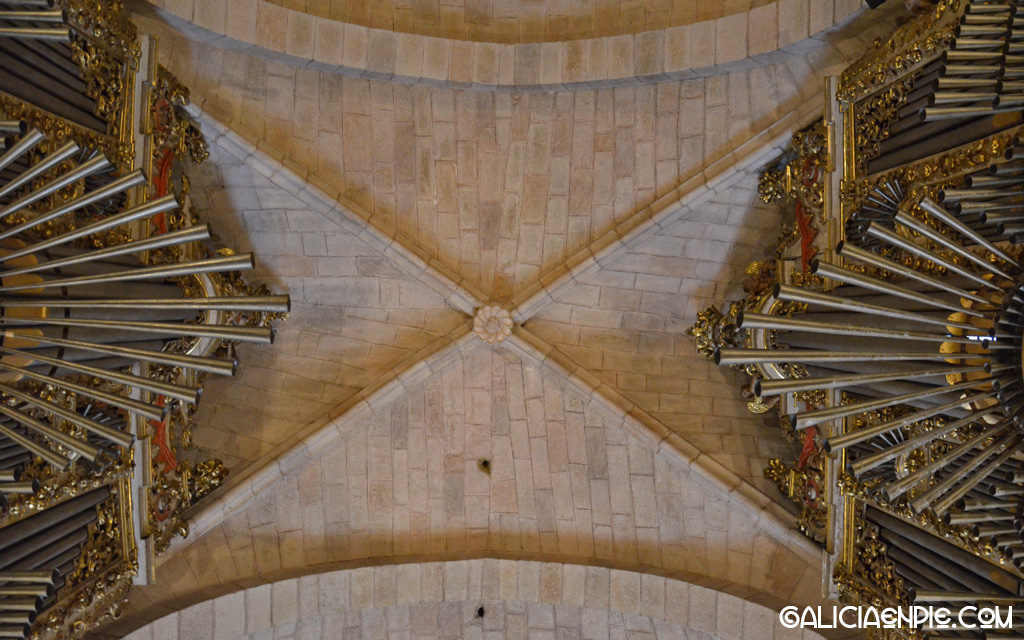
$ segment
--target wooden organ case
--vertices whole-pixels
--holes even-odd
[[[0,0],[0,638],[74,639],[113,615],[133,584],[152,580],[155,554],[165,551],[173,536],[187,534],[186,511],[221,484],[227,471],[218,460],[201,460],[190,448],[194,412],[207,375],[235,375],[237,342],[268,343],[274,338],[270,323],[287,315],[289,299],[248,285],[239,274],[254,267],[254,257],[220,245],[190,205],[188,169],[208,155],[199,128],[186,109],[189,92],[156,63],[155,41],[139,37],[118,0]]]
[[[799,457],[773,460],[765,472],[796,503],[798,527],[827,551],[828,595],[860,605],[1015,605],[1014,625],[1024,624],[1024,378],[1021,355],[1024,326],[1024,4],[1009,0],[944,0],[919,13],[838,77],[826,79],[825,118],[795,135],[788,153],[762,173],[760,194],[766,202],[779,201],[795,216],[769,260],[750,265],[749,297],[732,303],[725,312],[710,307],[690,330],[700,353],[750,375],[750,411],[777,414],[781,435],[798,446]],[[1013,632],[930,628],[881,631],[880,635],[980,638],[1016,637]]]

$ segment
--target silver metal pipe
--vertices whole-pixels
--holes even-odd
[[[960,189],[954,188],[943,189],[939,191],[939,197],[942,202],[978,201],[1024,195],[1024,192],[1019,189],[1008,191],[1003,189],[991,187],[977,187],[973,188]]]
[[[36,28],[22,27],[20,28],[0,28],[0,38],[22,39],[69,43],[71,42],[71,30],[67,28]]]
[[[1016,503],[990,498],[963,498],[955,505],[958,510],[971,511],[985,509],[1014,509],[1018,506]]]
[[[944,455],[928,464],[921,467],[912,473],[902,478],[883,484],[882,489],[890,500],[894,500],[911,488],[945,467],[965,453],[973,449],[987,439],[1002,434],[1007,428],[994,426],[983,431],[978,435],[959,445]]]
[[[209,226],[204,224],[146,238],[127,242],[89,252],[9,270],[0,270],[0,278],[41,271],[130,254],[191,242],[205,240],[210,237]],[[83,300],[83,305],[93,309],[92,301]],[[67,301],[59,302],[55,305],[67,307]],[[0,301],[0,306],[8,306],[6,301]],[[10,259],[1,256],[0,260]],[[39,306],[55,306],[53,305],[35,305]],[[133,309],[139,305],[131,305]]]
[[[995,102],[983,105],[968,107],[926,107],[921,109],[918,118],[924,122],[931,122],[943,120],[980,117],[1010,111],[1019,110],[1019,107],[1016,108],[1008,106],[997,106]],[[978,65],[974,68],[980,68]]]
[[[866,228],[865,233],[894,247],[900,248],[943,267],[951,272],[962,276],[981,286],[1002,292],[1000,288],[974,273],[963,268],[927,249],[887,229],[878,225],[871,224]]]
[[[81,164],[72,170],[58,177],[37,189],[29,193],[0,210],[0,219],[8,217],[34,203],[77,181],[111,167],[110,162],[105,156],[98,156]]]
[[[124,282],[157,278],[167,278],[194,275],[200,273],[207,273],[246,270],[253,268],[255,264],[253,253],[238,255],[224,256],[188,262],[175,263],[93,275],[53,279],[40,282],[6,286],[0,286],[0,292],[22,291],[58,287],[68,287],[102,283]]]
[[[60,23],[65,21],[66,17],[63,11],[59,10],[42,11],[12,10],[0,10],[0,20],[15,21],[26,21],[47,22]]]
[[[107,380],[121,383],[139,389],[187,402],[191,404],[198,404],[201,393],[201,388],[182,385],[178,385],[106,369],[98,368],[78,363],[45,356],[22,350],[0,346],[0,353],[23,357],[59,368],[64,368]]]
[[[945,327],[955,327],[970,331],[980,331],[977,326],[967,323],[956,322],[943,318],[933,318],[916,313],[894,309],[887,307],[860,302],[852,298],[844,298],[834,294],[825,294],[786,285],[776,284],[772,295],[778,300],[817,305],[848,312],[853,311],[870,315],[874,315]]]
[[[9,396],[30,404],[57,417],[72,423],[94,434],[102,437],[121,447],[131,447],[135,440],[135,436],[129,432],[119,430],[95,421],[74,411],[17,389],[7,384],[0,383],[0,394]]]
[[[803,320],[781,316],[771,316],[743,311],[738,314],[736,326],[742,329],[763,329],[837,335],[859,336],[877,338],[975,345],[984,346],[980,341],[969,338],[935,333],[896,330]]]
[[[785,363],[789,362],[812,363],[892,361],[943,360],[949,359],[949,354],[935,353],[922,353],[852,352],[794,349],[760,349],[738,348],[718,348],[713,357],[715,364],[727,366],[768,363]]]
[[[44,583],[34,584],[0,586],[0,597],[21,596],[49,596],[53,594],[54,590],[52,584]]]
[[[1024,604],[1024,597],[1003,594],[980,593],[969,591],[958,592],[952,591],[939,591],[919,589],[910,589],[910,600],[915,603],[939,603],[970,602],[1005,605]],[[1000,638],[1006,637],[999,634]]]
[[[240,327],[198,324],[150,322],[138,322],[84,319],[28,318],[5,318],[0,318],[0,325],[16,326],[37,325],[63,326],[122,330],[143,333],[216,338],[262,344],[272,344],[274,335],[272,327]]]
[[[872,400],[867,400],[809,412],[797,414],[794,427],[799,430],[830,421],[884,408],[898,404],[902,404],[952,392],[975,388],[979,386],[988,384],[993,381],[989,378],[981,380],[972,380],[949,386],[939,386],[935,388]]]
[[[900,211],[894,218],[895,223],[911,229],[925,237],[970,261],[991,274],[1013,281],[1013,276],[993,263],[981,257],[927,225]],[[991,288],[1001,291],[1001,288],[996,287],[986,280],[978,278]],[[960,275],[978,277],[971,272],[965,271]]]
[[[84,194],[80,197],[54,210],[37,215],[23,223],[10,228],[0,233],[0,240],[12,237],[46,222],[60,217],[85,206],[106,199],[123,191],[145,184],[146,179],[141,170],[137,170],[117,179],[101,188]],[[32,251],[19,250],[16,255],[4,256],[4,261],[32,253]],[[40,243],[51,247],[62,243],[47,241]],[[101,222],[91,226],[99,226],[105,221]],[[41,249],[36,245],[35,252]],[[5,214],[0,213],[0,218]]]
[[[957,304],[950,303],[879,280],[859,274],[843,268],[815,260],[811,266],[812,272],[827,278],[869,289],[875,291],[918,302],[926,306],[934,307],[962,313],[966,315],[981,318],[987,317],[984,313],[967,308]]]
[[[997,404],[974,412],[964,418],[920,434],[874,454],[868,455],[851,462],[849,466],[852,473],[858,477],[865,472],[889,461],[901,454],[952,432],[959,428],[967,425],[1004,408],[1002,405]],[[997,426],[1008,426],[1012,423],[1012,419],[1008,418],[999,422]]]
[[[100,449],[83,440],[78,439],[51,427],[28,415],[14,409],[0,402],[0,413],[7,416],[27,428],[50,440],[59,444],[91,462],[95,462],[100,453]]]
[[[36,129],[33,129],[26,134],[0,157],[0,169],[5,168],[36,146],[45,139],[45,135]]]
[[[0,494],[5,493],[28,495],[35,494],[39,488],[39,483],[38,479],[33,479],[24,481],[0,481]],[[4,589],[0,586],[0,595]]]
[[[917,204],[924,211],[982,247],[990,253],[1006,263],[1018,269],[1024,269],[1021,264],[975,231],[950,214],[944,208],[929,197],[925,197]]]
[[[4,133],[18,135],[22,135],[27,133],[26,123],[22,120],[0,120],[0,133]]]
[[[0,571],[0,582],[33,583],[53,583],[59,576],[59,572],[55,569],[51,571],[41,570],[8,570]]]
[[[857,374],[832,377],[792,379],[780,380],[758,380],[754,383],[756,396],[769,396],[818,389],[834,389],[870,383],[943,376],[951,374],[985,371],[985,366],[964,366],[960,367],[950,366],[918,371],[892,371],[883,373]]]
[[[81,394],[101,400],[109,404],[157,421],[163,421],[170,408],[169,404],[162,407],[149,404],[136,400],[83,385],[41,374],[19,367],[0,362],[0,369],[8,371],[58,387],[62,387]]]
[[[999,466],[1016,453],[1022,440],[1021,436],[1017,435],[1006,445],[1006,449],[993,460],[965,480],[961,486],[931,506],[932,511],[937,515],[941,516],[948,511],[949,507],[995,470]],[[912,507],[919,512],[914,505],[920,498],[919,496],[912,503]],[[960,477],[960,469],[957,474],[950,474],[955,477]]]
[[[997,510],[987,510],[983,511],[969,511],[947,512],[943,520],[946,525],[954,525],[971,524],[983,522],[1010,521],[1015,520],[1017,516],[1012,512]]]
[[[0,482],[11,482],[18,481],[20,477],[20,470],[16,469],[4,469],[0,471]]]
[[[977,394],[968,398],[959,398],[953,401],[919,410],[898,418],[876,424],[828,438],[824,441],[823,448],[826,453],[836,452],[858,443],[864,442],[875,437],[956,408],[975,401],[993,397],[999,392],[992,391],[982,394]]]
[[[836,253],[844,257],[900,275],[911,280],[917,281],[983,304],[990,304],[988,299],[919,272],[882,256],[867,251],[848,242],[841,242],[836,245]]]
[[[4,262],[66,243],[140,219],[167,212],[177,208],[178,204],[174,195],[168,195],[159,199],[148,202],[123,213],[103,218],[99,221],[31,245],[2,257]],[[85,198],[70,204],[77,208],[117,193],[145,183],[145,177],[141,171],[135,171],[99,190],[86,194]],[[57,216],[67,213],[72,209],[62,207],[56,211]],[[47,216],[45,215],[25,223],[34,225]]]
[[[0,333],[4,337],[10,336],[63,347],[69,347],[112,356],[124,356],[158,364],[181,367],[220,375],[233,376],[237,369],[237,361],[169,353],[67,339],[16,331],[7,330]]]
[[[141,308],[161,310],[183,309],[190,310],[211,310],[216,309],[236,311],[249,311],[275,313],[286,313],[290,311],[290,297],[286,295],[270,295],[264,296],[213,297],[203,298],[133,299],[129,298],[117,299],[37,299],[33,298],[0,300],[0,308],[29,308],[44,307],[67,308]],[[171,234],[163,234],[155,237],[163,237]]]
[[[0,197],[5,197],[23,185],[38,177],[74,156],[80,150],[77,144],[73,142],[68,142],[35,164],[0,188]],[[7,163],[0,163],[0,168],[5,167],[26,152],[37,145],[45,136],[36,130],[34,130],[8,151],[4,158],[12,156]],[[18,154],[12,157],[13,152],[26,143],[30,143]]]
[[[33,455],[41,458],[47,463],[57,469],[63,471],[69,466],[71,461],[67,458],[40,445],[33,440],[24,436],[0,423],[0,434],[10,439],[29,451]]]

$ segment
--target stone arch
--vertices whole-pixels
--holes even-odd
[[[500,43],[399,32],[335,20],[261,0],[150,0],[153,9],[168,23],[199,41],[300,67],[408,84],[492,91],[542,91],[595,88],[690,79],[747,70],[828,48],[842,49],[864,29],[862,24],[848,24],[860,13],[861,3],[855,0],[777,0],[722,17],[650,31],[553,42]],[[873,15],[866,21],[876,22],[880,15]]]
[[[783,628],[775,612],[764,605],[673,578],[593,566],[484,558],[433,563],[386,565],[338,570],[265,584],[207,600],[154,621],[127,636],[127,640],[254,640],[258,638],[292,638],[299,640],[326,637],[403,638],[424,636],[450,638],[475,637],[536,637],[615,638],[613,631],[629,632],[631,638],[706,640],[780,640],[800,637],[801,631]],[[802,632],[805,640],[820,640],[818,633]]]

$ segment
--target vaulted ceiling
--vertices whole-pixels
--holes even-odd
[[[156,586],[136,589],[120,631],[210,597],[289,577],[351,566],[488,557],[602,566],[667,575],[774,607],[820,600],[821,555],[796,529],[782,497],[761,471],[784,447],[774,424],[748,412],[738,393],[740,378],[698,356],[684,332],[702,308],[742,296],[743,268],[775,245],[781,211],[756,200],[757,171],[780,153],[793,131],[821,116],[822,76],[839,72],[891,26],[892,12],[858,12],[856,2],[553,2],[422,2],[165,0],[135,7],[142,31],[159,36],[161,61],[192,90],[193,108],[211,144],[211,157],[192,176],[191,201],[229,247],[258,253],[260,281],[293,297],[293,311],[271,347],[240,347],[240,376],[207,385],[194,436],[201,454],[222,458],[233,471],[227,485],[194,515],[191,535],[162,557]],[[500,304],[516,321],[510,339],[492,346],[472,335],[472,314],[484,304]],[[466,50],[472,62],[468,80],[460,74]],[[597,68],[602,46],[613,61]]]

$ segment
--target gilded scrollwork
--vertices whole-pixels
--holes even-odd
[[[894,79],[919,66],[942,50],[951,41],[956,24],[953,19],[958,16],[962,6],[961,0],[942,0],[930,11],[925,11],[896,30],[887,41],[875,40],[875,50],[868,53],[844,71],[841,76],[838,97],[841,101],[853,102],[882,87]]]

